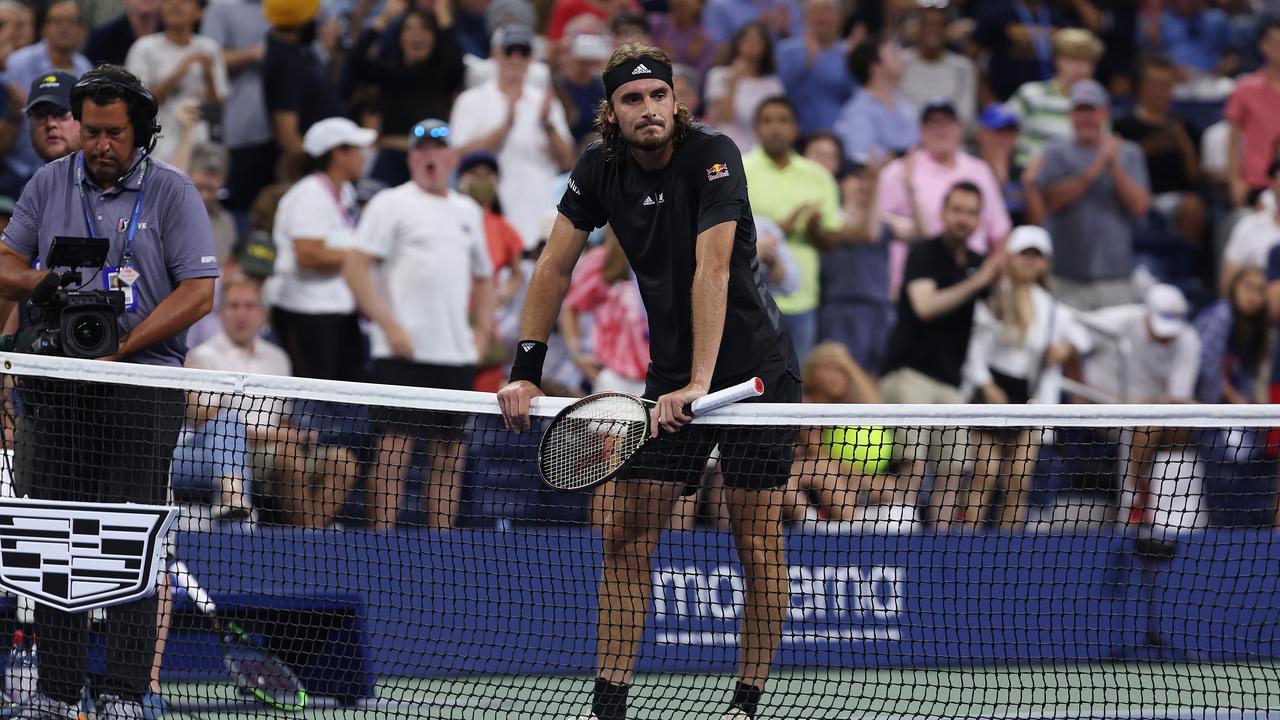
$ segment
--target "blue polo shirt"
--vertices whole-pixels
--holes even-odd
[[[133,285],[137,298],[136,306],[119,318],[122,335],[136,327],[185,279],[219,277],[210,220],[196,189],[184,173],[165,163],[147,158],[122,184],[102,191],[84,175],[76,187],[81,151],[49,163],[36,172],[22,194],[0,241],[26,259],[44,261],[55,236],[106,236],[110,242],[108,265],[119,266],[140,189],[145,185],[131,253],[140,278]],[[185,332],[132,354],[127,360],[141,364],[182,366],[187,351]],[[103,274],[85,273],[86,289],[104,289]],[[87,227],[81,191],[87,200],[95,227]]]
[[[779,41],[776,52],[777,74],[795,105],[801,132],[806,135],[815,131],[831,128],[836,122],[844,105],[854,94],[856,83],[847,68],[845,43],[841,42],[821,51],[810,65],[803,36],[798,36]]]

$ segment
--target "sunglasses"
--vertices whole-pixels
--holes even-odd
[[[37,106],[27,111],[26,115],[31,120],[39,122],[52,118],[58,120],[63,120],[70,116],[70,110],[64,110],[55,106],[46,103]]]
[[[528,59],[532,53],[531,47],[524,45],[514,45],[504,49],[504,53],[509,56],[520,56]]]
[[[450,135],[450,129],[445,126],[428,127],[420,124],[414,126],[411,131],[412,135],[419,140],[433,139],[445,142]]]

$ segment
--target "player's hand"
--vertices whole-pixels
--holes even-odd
[[[660,428],[663,432],[674,433],[687,424],[694,418],[690,407],[695,400],[707,394],[707,388],[691,384],[674,392],[663,395],[658,398],[656,406],[651,410],[651,437],[656,437]]]
[[[388,323],[383,329],[390,347],[396,357],[403,360],[412,361],[415,355],[413,341],[406,329],[398,323]]]
[[[532,398],[545,395],[537,386],[527,380],[522,380],[508,383],[496,394],[506,426],[509,430],[516,432],[527,432],[530,428],[530,412]]]

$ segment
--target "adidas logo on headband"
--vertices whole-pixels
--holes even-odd
[[[639,58],[634,58],[621,61],[617,66],[604,73],[603,78],[607,97],[612,97],[614,92],[620,87],[632,81],[645,80],[659,80],[670,86],[673,85],[672,70],[670,66],[654,57],[646,55],[643,60]]]

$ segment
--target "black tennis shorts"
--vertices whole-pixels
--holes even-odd
[[[460,440],[468,416],[463,414],[421,409],[380,406],[372,406],[370,410],[370,418],[376,432],[383,435],[389,431],[395,434],[439,440]],[[461,390],[472,390],[476,371],[473,365],[451,366],[411,362],[398,359],[374,359],[372,367],[372,381],[381,384],[426,388]]]
[[[721,468],[727,488],[764,490],[785,485],[790,477],[798,428],[773,426],[691,424],[672,434],[663,433],[646,443],[620,475],[618,479],[644,479],[684,483],[686,496],[696,492],[713,449],[719,445]],[[800,402],[801,381],[783,367],[760,374],[765,384],[765,395],[742,402],[745,404],[784,403]],[[671,389],[655,387],[651,377],[644,395],[646,399],[654,400]]]

